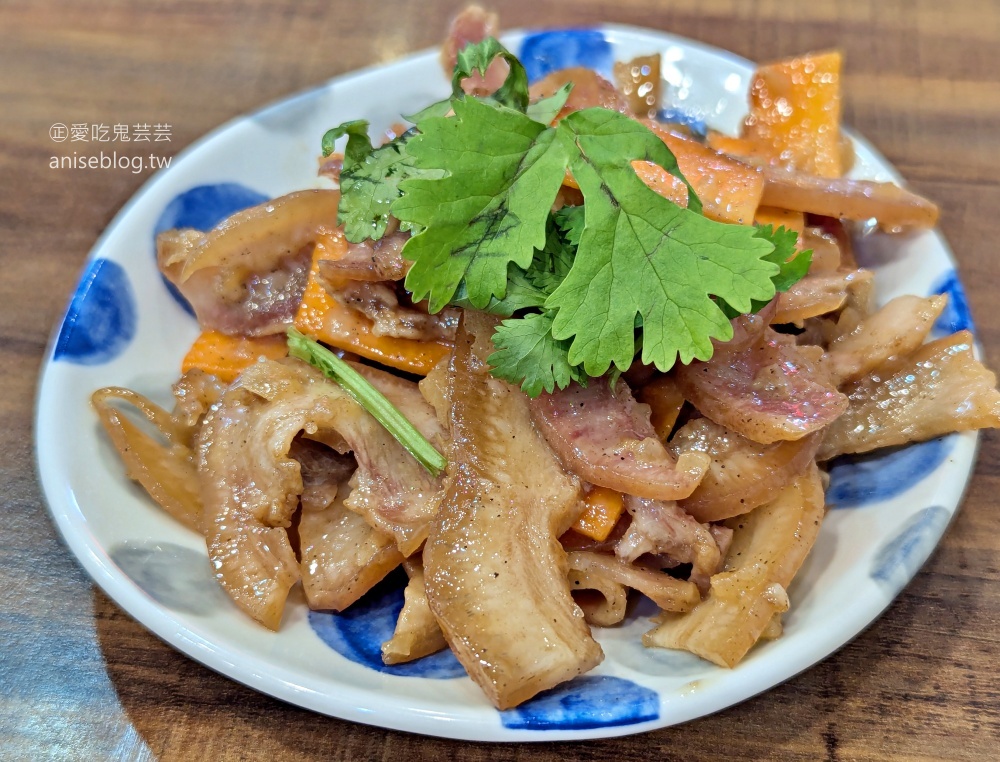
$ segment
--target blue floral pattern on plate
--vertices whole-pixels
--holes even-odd
[[[931,291],[936,294],[946,294],[948,298],[948,303],[941,315],[935,323],[934,332],[940,335],[945,335],[964,330],[975,332],[975,328],[967,298],[962,284],[955,270],[950,270],[938,281]]]
[[[321,640],[343,656],[357,663],[381,672],[401,676],[445,679],[463,676],[467,673],[449,649],[404,664],[387,665],[382,662],[381,645],[391,638],[404,601],[405,575],[398,572],[391,575],[344,612],[310,611],[308,616],[311,627]]]
[[[953,437],[943,437],[918,444],[878,451],[870,454],[844,456],[834,461],[829,469],[830,481],[826,494],[827,504],[832,508],[859,508],[886,500],[901,494],[932,474],[948,456],[953,446]]]
[[[54,351],[54,359],[82,365],[99,365],[109,362],[122,353],[136,335],[137,311],[134,292],[126,272],[119,263],[103,258],[96,258],[90,261],[82,276],[62,323]]]
[[[156,236],[167,230],[178,228],[191,228],[202,231],[210,230],[229,216],[244,209],[267,201],[270,197],[238,183],[231,182],[196,186],[175,196],[160,215],[154,227],[154,245]],[[186,299],[182,296],[175,286],[164,278],[164,282],[173,297],[189,314],[194,314]]]
[[[923,509],[911,517],[903,526],[896,535],[884,542],[874,556],[870,575],[873,580],[891,590],[894,594],[903,588],[929,557],[950,520],[951,516],[948,510],[940,506],[932,506]]]
[[[547,31],[527,35],[522,42],[519,57],[527,72],[530,82],[534,83],[554,71],[570,67],[583,67],[592,69],[605,76],[610,76],[614,60],[611,46],[602,31],[590,29],[571,29]]]
[[[580,677],[541,694],[514,708],[501,712],[501,722],[506,728],[534,730],[577,730],[601,727],[634,724],[659,719],[659,697],[655,691],[619,677],[601,675]]]

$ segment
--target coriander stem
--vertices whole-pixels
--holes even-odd
[[[343,388],[391,434],[420,464],[434,476],[439,476],[447,464],[445,458],[382,393],[346,362],[331,351],[293,328],[288,328],[287,343],[290,355],[304,361],[317,368]]]

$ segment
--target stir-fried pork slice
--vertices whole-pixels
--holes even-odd
[[[401,552],[408,556],[419,548],[426,536],[429,520],[436,510],[441,491],[441,480],[432,476],[363,408],[348,397],[351,403],[318,428],[343,439],[344,444],[339,446],[354,453],[358,466],[350,481],[352,490],[345,503],[346,507],[360,514],[369,524],[394,538]],[[423,399],[415,383],[369,366],[353,363],[353,367],[384,395],[430,441],[441,449],[445,436],[433,410]],[[242,383],[266,398],[276,400],[276,390],[281,391],[265,374],[258,375],[245,372]],[[303,404],[308,404],[308,396],[314,391],[300,383],[293,391],[301,395]],[[292,367],[301,374],[308,372],[313,379],[318,375],[302,363],[283,367]]]
[[[771,316],[766,309],[755,315],[742,316],[734,321],[734,339],[725,343],[716,342],[714,356],[707,362],[698,361],[676,368],[675,377],[684,396],[703,414],[718,423],[756,442],[767,444],[777,441],[799,439],[830,424],[847,409],[847,398],[839,392],[803,349],[796,346],[793,339],[766,328]]]
[[[575,551],[568,554],[570,568],[579,572],[587,574],[592,582],[599,579],[605,580],[637,590],[647,596],[663,610],[681,612],[690,610],[701,600],[698,588],[691,582],[677,579],[662,572],[636,566],[612,555],[585,551]]]
[[[967,331],[960,332],[924,345],[907,358],[891,362],[845,387],[850,403],[847,412],[828,429],[817,457],[824,460],[846,453],[856,453],[928,439],[952,432],[1000,426],[1000,393],[996,389],[996,376],[973,357],[973,336]]]
[[[717,543],[709,528],[678,507],[677,503],[627,496],[626,507],[632,518],[628,530],[615,548],[615,554],[630,563],[646,553],[667,555],[676,564],[692,563],[691,581],[702,590],[707,590],[709,578],[718,570],[722,557]]]
[[[371,527],[361,516],[345,508],[343,502],[350,488],[345,484],[356,467],[353,457],[337,453],[328,447],[297,437],[289,453],[300,463],[303,486],[301,497],[302,510],[298,526],[300,546],[300,568],[304,592],[309,607],[316,610],[343,610],[355,602],[404,560],[391,536]]]
[[[815,542],[824,514],[824,493],[818,469],[813,463],[803,475],[780,492],[773,501],[757,508],[749,514],[728,520],[726,524],[734,530],[733,540],[722,571],[712,577],[708,596],[689,613],[681,615],[666,613],[659,618],[659,625],[644,636],[644,645],[687,650],[720,666],[734,667],[773,624],[775,615],[788,610],[789,602],[786,590]]]
[[[159,268],[191,303],[202,327],[236,335],[263,335],[282,332],[292,321],[305,288],[311,260],[310,245],[320,233],[333,231],[336,226],[339,191],[312,190],[296,192],[234,214],[206,234],[188,230],[164,232],[157,239]]]
[[[425,585],[430,604],[454,653],[497,708],[506,709],[592,668],[604,658],[568,588],[566,556],[557,539],[576,518],[581,504],[580,481],[564,471],[532,424],[525,395],[515,387],[490,375],[485,358],[494,350],[489,339],[497,321],[481,313],[465,311],[451,362],[453,382],[450,422],[452,439],[445,496],[424,548]]]
[[[627,610],[627,590],[623,585],[601,574],[573,568],[572,561],[567,577],[574,600],[584,613],[585,621],[590,625],[609,627],[620,623],[625,617]]]
[[[678,503],[680,507],[700,522],[718,521],[746,513],[771,500],[783,489],[803,473],[815,457],[822,435],[818,432],[794,441],[780,441],[767,445],[756,443],[704,417],[686,423],[675,435],[670,444],[672,451],[677,453],[694,450],[708,454],[712,459],[708,472],[692,495]]]
[[[446,77],[450,80],[460,51],[470,43],[479,42],[488,37],[497,36],[499,28],[499,19],[496,13],[488,13],[481,7],[473,5],[465,7],[453,21],[447,37],[442,45],[440,59]],[[502,85],[510,67],[499,57],[490,64],[484,77],[476,73],[461,83],[466,93],[480,95],[493,93]]]
[[[327,259],[319,261],[319,273],[328,281],[341,282],[346,280],[370,282],[387,281],[395,281],[403,279],[412,264],[402,258],[401,251],[409,237],[409,233],[389,232],[387,227],[387,233],[377,241],[366,240],[359,243],[350,243],[344,247],[342,256],[336,259]],[[396,224],[394,218],[390,224]]]
[[[928,228],[935,226],[939,210],[935,204],[892,183],[883,183],[843,178],[828,178],[776,169],[764,168],[765,181],[761,204],[835,218],[861,221],[876,218],[883,229]]]
[[[404,591],[404,603],[399,615],[392,638],[383,644],[381,650],[383,663],[391,665],[408,662],[447,648],[447,642],[431,610],[425,588],[423,567],[421,561],[416,557],[404,560],[404,567],[409,577],[409,581]]]
[[[94,392],[91,401],[104,428],[123,461],[127,476],[140,484],[154,500],[170,515],[192,529],[199,530],[201,523],[201,504],[198,491],[197,471],[190,446],[190,428],[144,397],[130,390],[116,387],[105,387]],[[152,425],[158,435],[154,437],[144,431],[114,404],[114,402],[124,402],[142,414]]]
[[[947,296],[935,296],[924,298],[911,295],[905,295],[892,300],[876,313],[864,319],[851,331],[836,338],[829,347],[827,361],[833,379],[839,384],[859,379],[892,358],[903,357],[915,351],[924,341],[947,303]]]
[[[873,273],[867,269],[828,273],[810,274],[800,280],[785,292],[778,295],[776,312],[772,320],[773,324],[793,323],[800,324],[806,319],[829,313],[842,307],[846,302],[850,293],[873,279]]]
[[[260,361],[246,370],[207,417],[198,437],[199,467],[206,539],[218,580],[242,608],[267,627],[277,628],[288,590],[300,578],[298,566],[285,532],[303,489],[299,462],[287,456],[293,440],[302,431],[314,439],[323,438],[353,452],[358,463],[350,500],[358,502],[366,519],[391,531],[400,541],[420,544],[437,501],[438,483],[347,393],[302,362],[290,361]]]
[[[192,438],[204,416],[216,402],[220,400],[228,385],[214,376],[196,368],[184,373],[173,386],[172,390],[175,400],[174,419],[189,429]]]
[[[626,384],[620,379],[613,390],[606,379],[594,379],[586,388],[575,382],[565,389],[551,393],[543,393],[529,403],[534,422],[565,467],[590,483],[628,494],[664,500],[672,500],[688,496],[694,490],[708,466],[709,458],[699,453],[686,453],[676,462],[663,445],[651,423],[649,406],[636,402]]]
[[[581,67],[571,67],[552,72],[532,85],[530,89],[530,99],[534,101],[553,95],[568,83],[573,83],[573,88],[564,106],[563,113],[594,107],[605,108],[623,113],[631,113],[626,100],[613,84],[589,68]]]
[[[337,288],[327,289],[332,296],[346,306],[364,315],[372,321],[371,333],[376,336],[387,336],[422,341],[453,340],[458,321],[458,310],[447,308],[434,315],[418,308],[401,306],[392,283],[374,282],[349,282]]]

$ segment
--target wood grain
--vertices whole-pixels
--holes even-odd
[[[435,44],[459,2],[234,2],[79,2],[44,0],[0,5],[0,382],[7,391],[0,405],[0,497],[3,517],[0,559],[0,759],[491,759],[983,759],[1000,756],[1000,635],[1000,434],[987,432],[966,504],[931,561],[880,620],[833,657],[763,696],[700,721],[639,736],[577,744],[487,746],[418,737],[324,718],[257,694],[186,659],[145,631],[92,586],[55,534],[37,487],[31,443],[36,376],[49,334],[61,315],[87,252],[116,212],[149,176],[123,170],[51,171],[50,124],[166,122],[172,124],[171,154],[229,118],[332,76]],[[514,0],[503,5],[507,27],[619,22],[662,28],[762,61],[810,49],[841,47],[847,58],[845,120],[869,138],[924,193],[942,205],[942,229],[956,252],[986,355],[1000,363],[997,244],[1000,239],[1000,6],[991,2],[817,0],[801,3],[759,0],[577,0],[573,3]]]

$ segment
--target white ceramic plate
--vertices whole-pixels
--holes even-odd
[[[315,172],[320,137],[328,127],[349,119],[368,118],[377,132],[449,91],[434,50],[340,78],[225,125],[178,156],[169,170],[156,174],[120,212],[93,249],[79,287],[51,344],[37,402],[37,441],[40,475],[51,513],[68,546],[99,585],[125,610],[175,648],[225,675],[291,703],[345,719],[431,735],[487,741],[580,739],[633,733],[689,720],[724,708],[774,686],[829,655],[877,617],[929,556],[958,506],[974,460],[976,436],[956,436],[835,467],[828,499],[833,505],[816,546],[790,592],[792,604],[782,639],[756,647],[735,670],[723,670],[684,653],[642,648],[649,609],[639,604],[624,626],[597,632],[607,658],[593,673],[509,712],[496,712],[448,653],[405,667],[376,669],[378,644],[390,631],[400,590],[386,585],[346,616],[308,613],[301,596],[291,598],[280,633],[268,632],[237,610],[211,579],[202,539],[169,519],[128,479],[89,406],[90,392],[104,385],[125,385],[167,405],[182,356],[198,332],[195,322],[166,289],[154,262],[154,232],[171,226],[209,227],[234,210],[291,191],[320,185]],[[655,52],[662,53],[666,105],[715,128],[735,133],[744,114],[752,64],[726,53],[663,33],[607,25],[598,29],[506,35],[506,44],[521,55],[533,78],[564,65],[586,65],[608,74],[612,61]],[[941,332],[968,326],[968,313],[948,249],[936,231],[905,238],[866,239],[860,251],[876,269],[881,300],[903,293],[950,292],[953,305],[938,327]],[[895,180],[891,166],[861,141],[855,175]]]

